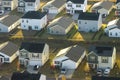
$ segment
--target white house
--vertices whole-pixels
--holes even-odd
[[[18,0],[18,9],[17,7],[18,12],[23,12],[24,13],[30,11],[35,11],[39,10],[40,6],[40,0]]]
[[[19,20],[20,18],[18,16],[14,15],[6,15],[8,16],[4,16],[4,17],[0,22],[0,32],[9,32],[15,28],[20,24]]]
[[[87,0],[67,0],[66,3],[66,12],[71,14],[75,14],[81,12],[86,12],[87,6]]]
[[[53,65],[56,67],[70,69],[76,69],[82,61],[86,54],[86,52],[84,48],[80,46],[76,45],[72,46],[71,46],[61,50],[59,52],[53,60]]]
[[[50,23],[47,27],[47,31],[49,34],[60,35],[66,35],[71,29],[72,28],[73,28],[75,23],[74,22],[72,19],[73,18],[67,17],[63,17],[65,16],[58,18],[54,20],[51,22]]]
[[[42,7],[42,11],[44,12],[44,11],[49,13],[50,14],[57,14],[62,11],[65,7],[65,0],[53,0],[47,3]]]
[[[107,28],[104,29],[106,30],[104,30],[106,34],[110,37],[120,37],[120,19],[116,19],[111,21],[107,24]]]
[[[18,47],[17,45],[13,43],[8,41],[9,42],[5,42],[0,45],[0,63],[10,63],[14,61],[12,60],[16,60],[15,59],[18,55],[19,54]]]
[[[45,12],[34,11],[30,11],[28,12],[22,17],[20,22],[21,24],[21,29],[26,30],[40,30],[46,26],[47,22],[47,13]]]
[[[118,16],[120,16],[120,0],[117,0],[116,3],[115,7],[116,5],[116,8],[115,15]]]
[[[98,2],[93,5],[91,11],[92,9],[92,12],[98,13],[102,14],[103,18],[110,13],[110,12],[113,8],[113,2],[109,1],[105,0],[107,1],[102,1]]]
[[[10,80],[46,80],[46,75],[39,73],[35,74],[31,73],[33,74],[26,72],[22,72],[24,73],[18,72],[13,72]]]
[[[79,14],[78,21],[78,31],[89,32],[94,32],[98,31],[101,27],[102,23],[102,18],[100,14],[94,13],[90,13],[87,12]]]
[[[15,9],[16,7],[17,9],[18,4],[18,0],[2,0],[2,4],[0,5],[2,5],[2,9],[6,11],[10,11]]]
[[[87,56],[87,60],[90,68],[97,69],[99,68],[104,69],[109,67],[111,70],[113,68],[116,61],[116,48],[111,46],[90,46],[89,52]]]
[[[46,63],[49,58],[49,46],[45,43],[37,43],[27,42],[23,42],[21,45],[20,49],[19,50],[20,54],[19,55],[19,61],[21,65],[27,66],[31,65],[29,66],[33,66],[37,65],[42,66]]]

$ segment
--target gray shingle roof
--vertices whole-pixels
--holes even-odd
[[[76,62],[78,61],[83,54],[85,50],[83,47],[76,45],[75,46],[71,46],[73,47],[69,50],[65,56],[66,56],[70,59]]]
[[[24,15],[22,18],[35,19],[40,19],[44,17],[47,13],[45,12],[34,11],[30,11],[25,14]]]
[[[56,25],[60,25],[62,28],[67,29],[73,22],[72,18],[66,17],[61,17],[58,19],[54,22],[54,20],[49,26],[48,24],[48,28],[51,27],[52,27]]]
[[[20,19],[18,16],[14,15],[8,15],[8,16],[1,20],[0,23],[1,23],[9,27],[13,24],[18,20]]]
[[[1,52],[9,56],[11,56],[18,51],[19,47],[15,44],[9,41],[4,43],[3,43],[1,47],[0,45],[0,52]]]
[[[90,46],[89,51],[92,51],[96,53],[97,55],[102,56],[108,56],[108,57],[112,56],[114,48],[115,47],[109,46]]]
[[[98,20],[99,16],[99,14],[95,13],[91,13],[85,12],[83,13],[82,11],[79,15],[78,20]]]
[[[63,0],[54,0],[51,4],[57,8],[59,8],[65,4],[65,1]]]
[[[95,9],[99,9],[103,8],[107,10],[109,10],[113,5],[113,3],[109,1],[103,1],[97,6],[93,8]]]
[[[85,0],[67,0],[67,2],[70,1],[74,3],[78,3],[83,4]]]

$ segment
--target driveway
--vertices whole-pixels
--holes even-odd
[[[71,79],[73,74],[75,70],[74,69],[70,69],[64,74],[67,79]],[[60,74],[59,78],[61,78],[63,74]]]
[[[27,69],[28,72],[31,73],[38,73],[38,70],[33,70],[33,67],[35,66],[28,66]]]

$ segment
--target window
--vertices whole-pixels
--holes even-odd
[[[118,35],[116,32],[116,37]]]
[[[39,58],[39,54],[37,53],[33,53],[32,56],[34,58]]]
[[[9,61],[9,58],[4,58],[4,61]]]
[[[20,52],[20,57],[27,57],[27,53],[22,52],[21,54]]]
[[[6,5],[6,2],[2,3],[5,5]]]
[[[67,10],[67,12],[70,12],[70,10]]]
[[[81,21],[79,21],[79,24],[81,24]]]
[[[35,29],[38,29],[38,26],[35,26]]]
[[[95,56],[90,56],[90,60],[93,61],[95,60]]]
[[[26,4],[29,6],[33,6],[33,4],[31,3]]]
[[[87,24],[87,22],[84,23]]]
[[[72,7],[72,4],[69,4],[66,6],[71,7]]]
[[[59,61],[55,61],[55,64],[60,64],[60,62]]]
[[[25,24],[24,27],[26,27]]]
[[[79,4],[77,4],[76,7],[81,7],[81,5]]]
[[[25,21],[28,23],[28,20]]]
[[[108,57],[101,57],[102,64],[103,63],[108,63]]]
[[[110,35],[112,35],[112,32],[110,32]]]

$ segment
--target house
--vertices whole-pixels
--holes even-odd
[[[109,67],[111,70],[113,68],[116,61],[116,48],[111,46],[90,46],[89,51],[87,57],[88,64],[90,68],[96,69],[101,68],[101,69],[105,69]]]
[[[15,9],[16,7],[17,9],[18,4],[18,0],[2,0],[2,6],[3,10],[7,11],[11,11]]]
[[[22,17],[20,22],[21,24],[21,29],[26,30],[40,30],[46,26],[47,22],[47,13],[45,12],[34,11],[30,11],[28,12]]]
[[[104,29],[106,30],[104,30],[106,34],[110,37],[120,37],[120,19],[116,19],[111,21],[107,24],[107,28]]]
[[[27,42],[23,42],[21,45],[20,49],[19,50],[20,54],[19,55],[19,61],[21,65],[27,66],[31,65],[29,66],[36,66],[34,65],[42,66],[43,65],[48,61],[49,57],[49,46],[45,43],[39,43]]]
[[[75,14],[81,12],[86,12],[87,6],[87,0],[67,0],[66,3],[66,12],[70,14]]]
[[[76,69],[82,61],[86,54],[86,52],[84,48],[80,46],[76,45],[72,46],[71,46],[63,49],[59,51],[59,52],[53,60],[53,65],[56,67],[68,69]]]
[[[70,31],[73,26],[74,28],[74,20],[73,22],[72,18],[66,17],[62,17],[58,18],[54,20],[49,24],[47,28],[47,32],[50,34],[59,35],[65,35]]]
[[[106,0],[107,1],[102,1],[98,2],[93,5],[91,11],[92,9],[92,12],[98,13],[102,14],[103,18],[108,15],[113,8],[113,2]]]
[[[120,0],[117,0],[115,5],[116,7],[115,15],[118,16],[120,16]]]
[[[40,6],[40,0],[18,0],[18,6],[17,11],[20,12],[25,13],[29,11],[35,11],[39,10]]]
[[[17,45],[13,43],[8,41],[9,42],[5,42],[0,45],[0,63],[10,63],[14,61],[12,60],[16,60],[15,59],[19,53],[18,48],[18,46]]]
[[[110,77],[98,76],[92,76],[92,80],[120,80],[120,78],[118,77]]]
[[[19,72],[13,72],[11,79],[12,80],[46,80],[46,76],[40,73],[35,74],[31,73],[33,74],[26,72],[21,73]]]
[[[78,31],[89,32],[94,32],[98,31],[101,27],[102,23],[102,18],[100,14],[94,13],[90,13],[86,12],[84,13],[80,13],[78,19]]]
[[[8,15],[4,17],[0,22],[0,32],[9,32],[14,29],[20,24],[19,20],[20,18],[18,16],[14,15]]]
[[[53,0],[49,2],[42,7],[42,11],[44,12],[48,12],[50,14],[57,14],[62,11],[65,7],[65,0]]]

